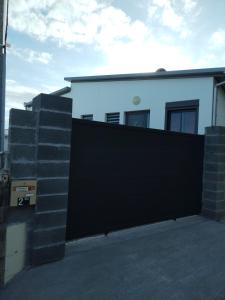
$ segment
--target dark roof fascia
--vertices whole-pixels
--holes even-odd
[[[71,88],[69,87],[65,87],[63,88],[58,90],[51,93],[50,92],[51,95],[60,96],[70,92],[71,90]]]
[[[114,81],[131,80],[135,80],[168,79],[173,78],[196,77],[211,77],[209,76],[216,77],[224,77],[225,79],[225,68],[210,68],[206,69],[194,69],[190,70],[168,71],[164,71],[148,73],[142,73],[126,74],[104,75],[91,76],[73,77],[65,77],[64,80],[71,82],[86,82],[109,81]]]

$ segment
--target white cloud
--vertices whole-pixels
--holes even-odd
[[[41,89],[42,87],[42,92],[47,93],[51,93],[58,90],[62,88],[62,86],[53,85],[47,84],[42,84]]]
[[[225,30],[220,28],[221,29],[219,29],[212,34],[209,40],[210,46],[211,48],[216,49],[222,48],[224,52],[225,48]]]
[[[91,45],[95,51],[100,51],[104,58],[105,65],[94,69],[91,68],[93,73],[119,73],[153,71],[160,67],[171,69],[192,68],[197,67],[199,62],[205,63],[213,54],[208,47],[208,52],[202,55],[200,60],[193,58],[193,54],[184,48],[184,40],[192,34],[193,25],[200,10],[198,1],[192,0],[146,0],[144,1],[149,17],[148,24],[138,19],[131,19],[123,10],[113,6],[113,1],[107,0],[98,1],[96,0],[23,0],[10,0],[9,24],[13,29],[29,35],[41,41],[51,40],[57,42],[59,46],[66,47],[73,47],[78,50],[83,45]],[[44,63],[51,60],[51,56],[38,56],[34,54],[30,59],[28,54],[25,59],[34,60]],[[216,45],[223,44],[223,33],[219,32],[214,34],[211,40],[216,41]]]
[[[9,48],[8,53],[13,55],[21,59],[30,63],[39,62],[37,63],[48,64],[52,59],[52,54],[51,54],[47,52],[39,52],[31,49],[25,48],[11,47],[13,48]]]
[[[183,25],[183,17],[177,14],[173,8],[172,9],[171,5],[168,5],[164,7],[162,14],[162,24],[171,28],[171,29],[179,31],[181,26]]]
[[[148,15],[150,19],[153,18],[155,18],[157,14],[158,7],[153,5],[150,5],[148,8]]]
[[[43,42],[48,39],[56,41],[61,46],[72,47],[76,47],[80,44],[88,45],[92,44],[97,49],[103,50],[106,44],[110,44],[122,39],[127,40],[138,38],[135,34],[141,30],[145,31],[141,35],[141,36],[150,30],[139,20],[132,21],[128,15],[122,10],[111,5],[107,0],[103,1],[91,0],[45,0],[36,1],[32,0],[11,0],[9,11],[9,24],[13,29],[27,34]]]
[[[79,43],[83,43],[87,44],[92,43],[99,26],[101,26],[98,16],[100,12],[106,8],[106,6],[94,0],[46,0],[38,0],[40,1],[32,0],[11,0],[9,10],[9,25],[17,31],[24,32],[42,41],[49,39],[57,41],[60,45],[69,46]]]
[[[225,66],[225,30],[220,28],[219,28],[211,34],[208,40],[208,43],[205,44],[201,54],[197,62],[196,63],[196,67],[210,67],[208,66],[215,67],[221,67]]]
[[[200,12],[199,7],[197,11],[197,2],[193,0],[150,0],[148,8],[148,14],[150,22],[158,22],[159,26],[163,26],[179,34],[180,39],[184,39],[191,35],[190,25],[194,20]]]
[[[188,54],[184,53],[182,49],[176,46],[170,45],[163,45],[158,41],[154,39],[150,38],[143,42],[134,41],[129,43],[125,44],[121,42],[113,45],[107,52],[107,60],[104,66],[97,67],[94,71],[95,74],[120,73],[145,72],[152,72],[161,67],[170,70],[186,68],[194,68],[194,64],[192,59]]]
[[[88,45],[92,45],[95,50],[100,51],[106,56],[117,43],[126,45],[130,45],[135,42],[145,46],[145,40],[149,39],[151,35],[151,30],[140,20],[133,20],[122,10],[111,5],[107,1],[85,0],[63,0],[59,1],[55,0],[46,1],[42,0],[38,1],[31,0],[27,1],[23,0],[11,0],[9,12],[9,25],[16,30],[23,32],[42,41],[48,39],[56,41],[60,46],[73,47],[79,47],[79,44]],[[42,56],[38,59],[48,59]],[[22,56],[20,53],[16,55]]]
[[[33,95],[39,92],[38,91],[38,90],[32,87],[26,86],[20,84],[14,80],[10,79],[7,79],[6,82],[6,89],[7,93],[11,93],[16,92],[19,94],[25,94],[29,96],[29,95]]]
[[[8,127],[9,111],[12,108],[23,109],[24,107],[24,102],[26,102],[31,101],[33,97],[40,93],[39,92],[39,91],[33,87],[22,85],[14,80],[10,79],[6,80],[6,102],[5,111],[6,127]]]
[[[197,7],[197,2],[194,0],[183,0],[184,8],[185,12],[188,13],[192,13],[194,9],[195,10]]]
[[[94,49],[100,51],[104,54],[108,66],[105,71],[110,68],[110,72],[117,72],[154,70],[160,66],[170,68],[174,68],[180,64],[190,66],[190,61],[179,47],[171,46],[170,37],[164,35],[164,42],[161,37],[153,36],[151,29],[140,20],[133,20],[122,10],[113,6],[109,3],[103,1],[99,2],[95,0],[67,0],[55,1],[57,0],[46,1],[42,0],[34,3],[34,0],[11,0],[11,9],[9,23],[14,29],[24,32],[40,40],[52,39],[58,42],[62,46],[72,47],[78,44],[92,44]],[[152,14],[160,9],[161,14],[160,17],[164,25],[179,33],[182,39],[190,33],[184,25],[183,19],[174,9],[170,0],[153,0],[153,10]],[[33,18],[25,19],[28,14],[32,14]],[[100,67],[96,72],[100,70],[105,70]],[[18,6],[23,5],[23,10]]]

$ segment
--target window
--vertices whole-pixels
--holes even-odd
[[[166,103],[166,107],[165,128],[167,130],[179,132],[197,134],[198,130],[198,111],[199,101],[197,100],[192,100],[190,101],[186,101],[172,102]]]
[[[125,115],[125,124],[129,126],[134,126],[147,128],[149,127],[150,111],[148,110],[144,110],[142,111],[136,111],[126,112]]]
[[[85,114],[87,115],[82,115],[81,118],[85,120],[88,120],[93,121],[93,114]]]
[[[106,122],[114,124],[119,124],[120,118],[120,113],[118,112],[116,113],[106,113]]]

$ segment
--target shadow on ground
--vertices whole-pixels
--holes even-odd
[[[48,300],[52,299],[79,300],[112,300],[116,299],[139,300],[225,300],[224,288],[225,282],[225,224],[208,220],[198,216],[193,216],[172,221],[168,221],[109,234],[107,237],[102,236],[80,240],[67,245],[67,253],[64,260],[54,263],[45,265],[22,272],[4,288],[0,292],[0,300],[38,300],[43,299]]]

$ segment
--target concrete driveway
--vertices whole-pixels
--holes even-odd
[[[225,227],[223,223],[219,223],[205,219],[199,216],[194,216],[173,221],[168,221],[109,234],[107,237],[102,236],[93,238],[85,239],[68,244],[66,256],[64,260],[25,271],[20,274],[5,287],[0,293],[0,300],[59,300],[112,300],[116,299],[139,300],[214,300],[224,300],[225,274]]]

